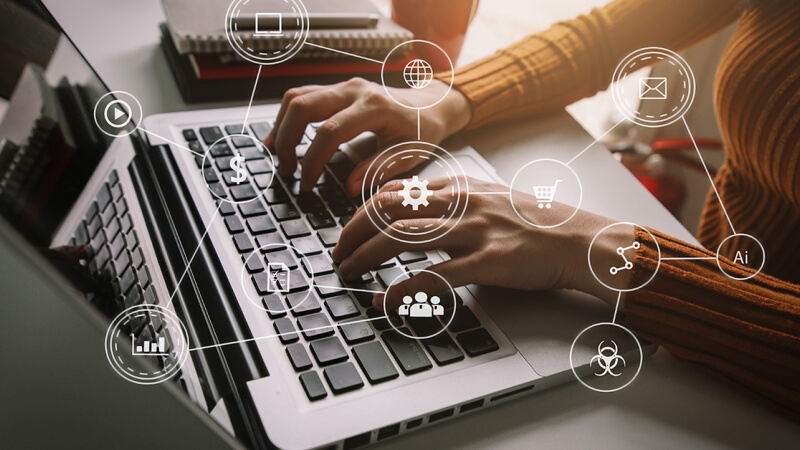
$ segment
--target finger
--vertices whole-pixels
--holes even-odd
[[[449,293],[450,287],[455,288],[474,282],[475,267],[463,258],[449,260],[429,267],[424,271],[418,272],[408,279],[388,287],[384,293],[374,295],[373,300],[373,307],[379,310],[395,311],[402,302],[403,297],[408,296],[414,297],[419,292],[424,292],[430,296],[438,294]],[[451,304],[442,304],[447,310],[455,305]],[[455,301],[451,299],[449,303]],[[386,298],[384,303],[384,295]]]
[[[440,250],[453,251],[462,246],[463,242],[459,242],[452,233],[446,233],[441,238],[418,243],[396,239],[395,237],[402,236],[394,228],[388,228],[382,233],[378,233],[374,235],[361,245],[340,263],[340,274],[347,280],[355,279],[370,270],[406,251],[427,251]],[[423,227],[433,219],[413,219],[404,221],[404,228],[414,225]],[[452,223],[446,223],[442,226],[448,228],[452,227]]]
[[[428,185],[437,190],[427,197],[428,205],[414,210],[412,205],[403,205],[405,197],[400,192],[405,188],[401,180],[393,180],[384,185],[379,192],[374,195],[363,205],[358,209],[351,220],[344,229],[332,253],[334,261],[342,261],[349,256],[361,245],[375,235],[379,233],[383,226],[392,224],[395,230],[405,229],[410,231],[414,227],[423,227],[418,229],[423,229],[427,225],[440,223],[442,216],[447,214],[452,205],[449,190],[445,189],[446,180],[442,179],[431,180]],[[393,224],[398,221],[414,221],[428,218],[428,222],[420,223],[413,222]]]
[[[335,114],[326,120],[317,130],[316,135],[304,157],[301,181],[301,191],[311,190],[324,170],[325,165],[341,144],[351,140],[363,132],[377,129],[381,127],[385,120],[385,115],[369,113],[370,111],[351,106]]]
[[[349,106],[352,102],[347,96],[332,89],[320,89],[298,96],[291,100],[287,106],[285,115],[276,133],[275,147],[280,165],[280,174],[284,176],[292,174],[297,167],[296,147],[302,140],[309,123],[325,120]]]
[[[279,129],[289,104],[293,99],[303,94],[324,88],[323,86],[317,85],[309,85],[290,89],[283,96],[280,108],[272,129],[267,137],[264,141],[264,145],[270,149],[274,149],[274,146],[277,129]]]
[[[397,148],[394,152],[384,152],[373,155],[356,165],[346,181],[346,188],[349,195],[354,196],[361,194],[363,190],[369,189],[369,185],[364,185],[365,178],[373,176],[367,173],[370,168],[377,168],[383,166],[383,162],[406,148]],[[383,167],[384,179],[391,179],[401,174],[409,172],[424,161],[418,158],[402,159],[390,167]]]

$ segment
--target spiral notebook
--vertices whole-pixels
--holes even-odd
[[[176,48],[180,54],[221,53],[231,53],[232,49],[226,37],[224,26],[229,1],[213,0],[162,0],[164,10],[171,36]],[[413,39],[412,33],[382,15],[375,28],[343,29],[310,29],[307,42],[367,57],[382,59],[391,50],[403,42]],[[309,13],[380,13],[370,0],[304,0],[303,3]],[[238,32],[248,46],[269,51],[269,46],[286,46],[281,40],[273,37],[266,39],[251,32]],[[306,46],[296,57],[342,57],[334,52],[326,52],[311,46]],[[400,57],[403,52],[397,52]]]

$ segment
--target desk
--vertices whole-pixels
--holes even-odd
[[[800,426],[768,408],[739,388],[690,365],[678,362],[662,349],[646,362],[636,382],[625,390],[612,394],[596,394],[574,383],[493,408],[383,444],[383,449],[428,448],[487,448],[508,449],[537,447],[578,448],[651,448],[787,447],[800,441]],[[129,91],[138,97],[146,114],[230,105],[184,105],[159,48],[157,23],[163,20],[160,2],[155,0],[90,0],[72,1],[44,0],[52,12],[111,88]],[[595,212],[656,227],[686,239],[693,239],[635,180],[598,145],[574,162],[584,184],[584,205]],[[510,180],[522,161],[530,160],[536,152],[546,152],[566,159],[588,145],[592,140],[566,113],[528,123],[507,125],[473,133],[465,138],[497,168],[502,179]],[[485,41],[472,36],[466,44]],[[624,202],[616,201],[618,194],[626,196]]]

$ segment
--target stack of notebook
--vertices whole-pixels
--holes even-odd
[[[259,67],[254,63],[246,61],[234,52],[225,35],[225,16],[228,2],[219,0],[162,0],[167,22],[161,25],[161,44],[185,102],[205,102],[249,100]],[[381,64],[367,60],[320,48],[325,47],[380,61],[396,46],[414,38],[410,32],[381,15],[374,26],[359,28],[315,28],[312,20],[307,42],[317,46],[306,45],[288,61],[279,64],[262,66],[259,84],[255,94],[256,99],[279,98],[288,88],[308,84],[332,84],[357,76],[379,82],[381,78]],[[327,13],[380,14],[370,0],[303,0],[309,14]],[[386,63],[387,84],[397,84],[402,78],[402,70],[411,56],[400,52],[393,52],[394,59]],[[250,33],[245,38],[248,45],[258,49],[265,44],[263,37]],[[270,37],[270,45],[275,44],[275,38]]]

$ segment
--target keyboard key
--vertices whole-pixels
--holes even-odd
[[[329,207],[332,213],[337,217],[345,218],[353,215],[356,211],[356,206],[352,204],[352,202],[348,200],[344,201],[340,201],[329,203]]]
[[[267,254],[265,258],[268,263],[282,263],[290,269],[294,269],[298,267],[294,257],[293,258],[292,253],[288,250],[282,250],[280,251],[275,251]]]
[[[112,202],[107,209],[100,214],[101,220],[103,225],[107,227],[116,215],[116,208]]]
[[[376,283],[372,282],[364,285],[361,289],[369,292],[354,291],[356,299],[363,308],[370,308],[372,304],[372,301],[375,295],[375,292],[382,292],[383,290],[381,286]]]
[[[105,230],[107,240],[113,240],[121,230],[121,226],[118,219],[114,218]]]
[[[106,236],[104,232],[98,232],[94,239],[91,240],[90,245],[94,252],[99,251],[107,242]]]
[[[261,151],[260,147],[252,145],[245,147],[239,148],[239,154],[244,157],[246,161],[253,160],[265,159],[265,154]]]
[[[254,199],[257,195],[251,184],[242,184],[230,188],[231,196],[233,200],[238,202]]]
[[[430,261],[426,260],[427,261],[423,261],[415,263],[410,264],[406,266],[406,270],[410,272],[411,273],[416,273],[420,271],[428,268],[434,264]]]
[[[115,185],[119,182],[119,176],[116,170],[112,170],[109,175],[109,181],[113,187]]]
[[[273,324],[279,338],[283,344],[289,344],[298,341],[299,337],[296,332],[294,325],[291,319],[287,318],[281,318],[274,321]]]
[[[302,343],[295,343],[286,347],[286,352],[294,369],[299,372],[312,368],[312,362]]]
[[[256,256],[248,257],[245,265],[248,273],[252,274],[264,271],[264,266],[260,259]]]
[[[272,252],[280,250],[283,248],[284,240],[280,233],[275,232],[256,236],[256,245],[260,248],[262,253]]]
[[[339,394],[363,387],[363,382],[360,377],[353,364],[349,362],[347,363],[326,368],[323,372],[334,394]]]
[[[160,314],[156,313],[156,314],[149,314],[151,324],[156,332],[160,332],[163,327],[163,321]],[[131,292],[135,292],[139,290],[139,287],[135,287]],[[172,344],[170,339],[168,349],[172,349]],[[169,333],[166,330],[164,333],[165,334]],[[165,345],[167,340],[165,335]]]
[[[457,362],[464,359],[463,353],[458,347],[450,336],[446,333],[441,333],[437,335],[423,340],[421,340],[437,364],[441,366]]]
[[[341,232],[341,228],[330,228],[326,229],[322,229],[318,231],[318,238],[323,245],[327,248],[333,247],[338,242]]]
[[[406,320],[409,326],[417,336],[430,336],[442,330],[443,327],[440,321],[434,317],[408,317]]]
[[[270,289],[271,285],[270,282],[270,278],[267,272],[260,272],[252,276],[252,281],[257,292],[261,295],[266,295],[274,293]]]
[[[184,138],[187,142],[191,141],[195,141],[197,140],[197,136],[194,130],[192,129],[184,129],[182,132]]]
[[[319,376],[316,371],[312,371],[301,374],[299,378],[307,396],[310,401],[315,401],[326,397],[327,393],[323,385]]]
[[[99,215],[95,215],[93,219],[88,223],[87,227],[88,237],[91,239],[95,237],[98,231],[102,228],[102,224],[101,219]]]
[[[381,270],[376,273],[378,281],[385,287],[399,283],[409,278],[408,274],[405,271],[402,267],[393,267]]]
[[[312,236],[308,236],[304,237],[298,238],[291,240],[291,244],[294,249],[296,253],[300,253],[300,256],[307,256],[316,255],[322,253],[323,249],[317,240]]]
[[[300,212],[290,203],[280,203],[272,206],[272,210],[275,217],[278,221],[283,221],[297,219],[300,217]]]
[[[315,193],[311,192],[300,192],[297,198],[297,203],[301,210],[307,213],[317,211],[325,211],[325,206],[322,201]]]
[[[124,298],[123,302],[126,309],[141,304],[143,301],[142,290],[138,286],[134,286],[128,294]]]
[[[113,265],[115,273],[120,274],[124,272],[127,267],[131,265],[130,255],[127,251],[123,251],[120,256],[120,257],[113,261]]]
[[[306,292],[299,292],[297,293],[293,293],[286,296],[286,302],[293,315],[297,317],[320,312],[321,308],[319,301],[315,294],[312,291],[310,294]]]
[[[267,211],[262,202],[257,200],[255,200],[250,202],[239,204],[239,209],[243,217],[247,218],[257,216],[266,215]]]
[[[466,306],[461,306],[456,309],[452,322],[448,328],[451,332],[458,333],[470,329],[480,327],[480,322],[471,310]]]
[[[155,305],[158,304],[158,298],[153,285],[151,285],[143,290],[144,303],[151,305]]]
[[[332,274],[315,278],[314,286],[317,291],[322,298],[330,297],[344,293],[344,288],[337,274]]]
[[[374,332],[367,322],[359,321],[354,321],[351,323],[344,323],[339,325],[342,335],[347,343],[351,345],[362,342],[372,340],[374,337]]]
[[[354,317],[360,314],[359,310],[349,295],[342,295],[326,299],[325,302],[327,308],[332,318],[336,321]]]
[[[264,196],[268,204],[272,205],[286,203],[290,201],[288,194],[281,186],[268,188]]]
[[[276,294],[268,294],[262,298],[262,303],[264,307],[267,311],[269,317],[273,319],[285,316],[287,308],[283,303],[281,297]]]
[[[272,176],[269,172],[265,174],[259,174],[252,177],[257,187],[262,190],[267,189],[270,185]]]
[[[222,199],[226,199],[228,197],[227,193],[225,189],[222,185],[221,183],[208,183],[208,187],[211,192],[217,197]]]
[[[224,127],[225,133],[229,136],[234,135],[238,135],[242,134],[243,126],[242,124],[231,124],[233,125],[228,125]]]
[[[251,233],[255,235],[259,234],[275,232],[277,229],[274,223],[270,217],[266,215],[261,216],[251,217],[246,220],[247,226]]]
[[[373,308],[368,308],[366,311],[368,319],[370,318],[373,325],[377,330],[382,331],[390,329],[393,324],[395,327],[399,327],[403,326],[402,320],[396,313],[392,312],[385,314]],[[390,325],[389,321],[393,322]]]
[[[303,220],[297,220],[292,220],[281,223],[281,228],[283,233],[287,238],[291,239],[310,235],[310,231]]]
[[[132,251],[131,261],[132,259],[132,266],[137,269],[144,263],[144,256],[141,247],[139,247]]]
[[[482,328],[457,335],[457,339],[459,343],[464,349],[470,357],[473,357],[498,350],[499,346],[485,329]]]
[[[235,136],[231,138],[233,144],[237,149],[249,147],[253,147],[257,144],[253,140],[247,137],[243,136]]]
[[[219,208],[219,212],[222,216],[226,216],[235,214],[236,212],[234,205],[229,202],[225,202],[219,201],[218,204]]]
[[[108,183],[104,183],[101,187],[97,195],[97,201],[98,207],[100,212],[103,212],[110,203],[112,199],[110,189]]]
[[[215,165],[217,169],[221,172],[227,171],[231,171],[231,162],[234,156],[226,156],[222,157],[215,158]],[[221,176],[225,181],[229,181],[230,177]]]
[[[91,222],[94,217],[99,214],[99,209],[97,204],[98,203],[93,201],[90,205],[87,211],[85,218],[85,220],[87,223]]]
[[[219,142],[209,148],[209,155],[215,158],[228,156],[232,156],[233,152],[226,142],[222,141],[224,142]]]
[[[353,347],[353,353],[355,358],[361,367],[370,383],[375,384],[392,379],[397,378],[399,374],[389,358],[380,342],[375,341]]]
[[[216,172],[214,168],[208,167],[210,168],[203,169],[203,176],[206,182],[211,183],[219,182],[219,177]]]
[[[393,330],[383,333],[382,337],[385,343],[405,374],[407,375],[430,369],[432,364],[422,349],[418,341],[404,336]],[[411,334],[407,328],[402,328],[401,331],[407,334]]]
[[[111,187],[112,197],[114,201],[119,201],[119,199],[121,199],[123,195],[123,191],[121,186],[118,184],[116,185]]]
[[[315,341],[310,344],[311,352],[316,360],[321,365],[328,365],[347,360],[348,358],[348,353],[342,345],[338,337],[334,336]]]
[[[122,232],[125,233],[129,232],[132,229],[133,225],[131,216],[126,214],[120,221],[121,229]]]
[[[427,259],[426,253],[422,252],[408,251],[410,252],[404,252],[397,256],[397,259],[403,264],[407,264],[425,260]]]
[[[302,258],[300,262],[308,276],[319,276],[333,273],[333,264],[329,257],[325,254],[319,254]]]
[[[241,233],[242,234],[237,234],[233,236],[233,240],[237,249],[238,253],[251,253],[254,249],[253,245],[249,237],[245,234]],[[258,259],[256,256],[251,259]]]
[[[90,270],[95,276],[100,271],[101,271],[111,258],[110,251],[108,247],[104,247],[98,252],[96,252],[94,257],[90,265]]]
[[[138,281],[140,286],[146,287],[150,284],[152,279],[150,275],[149,268],[143,265],[137,272],[136,270]]]
[[[199,129],[200,134],[205,144],[210,146],[215,142],[224,137],[221,131],[218,127],[214,126],[215,127],[205,127]]]
[[[114,239],[109,246],[110,251],[112,259],[116,259],[124,248],[125,248],[126,242],[121,234],[117,234],[117,235]]]
[[[244,227],[240,219],[236,216],[229,216],[224,218],[224,221],[229,233],[233,234],[240,233],[244,231]]]
[[[268,136],[272,129],[272,124],[265,122],[259,122],[257,123],[253,123],[249,126],[251,130],[255,136],[259,141],[263,141]]]
[[[317,230],[325,228],[331,228],[336,226],[336,221],[328,212],[323,210],[310,213],[307,216],[309,222],[314,230]]]
[[[247,169],[252,175],[272,173],[272,166],[268,163],[266,159],[261,159],[259,160],[254,160],[246,162]],[[248,138],[248,142],[253,143]]]
[[[295,293],[296,292],[304,291],[308,289],[308,284],[304,276],[300,270],[295,269],[291,270],[289,274],[290,280],[289,292]]]
[[[126,295],[131,288],[136,282],[136,277],[133,269],[129,265],[126,270],[121,274],[119,281],[118,287],[119,291],[116,295]]]
[[[321,313],[314,314],[302,317],[297,320],[298,327],[302,332],[305,339],[310,341],[316,339],[333,335],[334,333],[333,327],[327,317]]]

